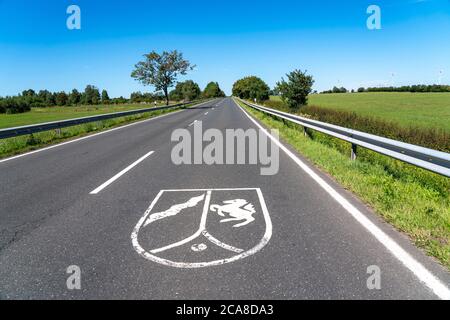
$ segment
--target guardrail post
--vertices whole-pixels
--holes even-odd
[[[356,160],[357,156],[357,145],[352,143],[351,148],[351,160],[354,160],[352,161]]]

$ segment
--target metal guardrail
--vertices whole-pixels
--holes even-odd
[[[101,121],[109,119],[128,116],[149,112],[155,111],[175,108],[185,106],[191,104],[199,102],[194,100],[193,102],[189,102],[181,103],[173,105],[149,108],[139,109],[127,111],[120,112],[110,113],[94,116],[90,116],[72,119],[43,123],[25,126],[16,127],[3,129],[0,129],[0,139],[8,138],[30,134],[73,126],[86,123]]]
[[[248,106],[268,114],[299,124],[305,128],[309,128],[346,141],[352,144],[351,158],[356,160],[356,147],[359,146],[416,166],[450,178],[450,153],[443,152],[378,136],[355,130],[310,119],[247,102],[241,99],[237,99],[241,102]]]

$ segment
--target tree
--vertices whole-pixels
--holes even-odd
[[[21,113],[26,112],[31,110],[30,106],[26,98],[22,96],[15,96],[13,97],[7,97],[3,99],[0,100],[0,113],[5,113],[10,114]]]
[[[182,100],[182,85],[183,84],[179,83],[175,86],[175,89],[171,91],[170,91],[169,95],[169,99],[173,101],[178,101]]]
[[[110,100],[107,90],[103,89],[101,95],[101,100],[103,104],[109,104]]]
[[[282,100],[287,103],[290,108],[298,108],[303,105],[307,105],[308,96],[311,92],[314,81],[312,76],[307,74],[307,71],[295,70],[286,75],[288,80],[289,81],[285,81],[283,77],[280,82],[277,83],[277,87],[280,93]]]
[[[47,94],[50,92],[46,90],[40,90],[38,94],[38,98],[44,103],[46,103]]]
[[[71,105],[76,105],[80,103],[81,101],[81,94],[77,89],[73,89],[71,93],[69,95],[68,100],[68,104]]]
[[[260,102],[270,99],[270,91],[271,91],[269,87],[263,80],[255,76],[245,77],[245,78],[241,79],[234,83],[232,91],[234,96],[237,96],[243,99],[249,99],[253,100],[255,99]]]
[[[332,93],[346,93],[349,91],[344,87],[339,87],[341,88],[334,86],[332,90]]]
[[[154,86],[156,91],[163,90],[166,100],[166,104],[169,105],[169,90],[174,84],[179,75],[186,75],[188,71],[193,69],[195,66],[191,65],[190,62],[184,59],[182,53],[175,50],[170,52],[164,51],[161,55],[154,51],[144,55],[145,59],[146,60],[138,62],[135,66],[135,70],[131,73],[131,76],[144,85],[150,85]]]
[[[130,98],[130,102],[133,103],[139,103],[143,101],[143,97],[142,93],[138,91],[139,92],[135,92],[131,93]]]
[[[111,101],[111,103],[116,104],[121,104],[128,103],[128,100],[122,96],[121,96],[117,98],[113,98]]]
[[[175,87],[176,88],[169,92],[169,99],[172,101],[180,101],[184,98],[181,95],[181,91]]]
[[[98,104],[101,100],[99,89],[92,85],[87,85],[81,99],[83,104],[88,105],[94,105]]]
[[[56,93],[55,102],[57,106],[65,106],[67,104],[68,98],[67,94],[63,91],[61,92]]]

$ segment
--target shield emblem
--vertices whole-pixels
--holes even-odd
[[[258,252],[268,243],[272,235],[272,223],[261,190],[257,188],[241,188],[237,189],[199,189],[165,190],[160,191],[133,230],[131,237],[134,249],[144,258],[163,265],[180,268],[197,268],[220,265],[232,262],[245,258]]]

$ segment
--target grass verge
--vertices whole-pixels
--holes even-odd
[[[90,105],[70,106],[58,107],[32,108],[29,112],[14,114],[0,114],[0,129],[19,126],[32,125],[32,124],[71,119],[82,117],[99,115],[116,112],[127,111],[145,108],[151,108],[155,106],[152,104],[121,104],[115,105],[109,104],[111,105]],[[161,106],[164,104],[159,104],[156,106]],[[174,104],[178,102],[173,102]]]
[[[74,138],[78,138],[93,133],[102,131],[134,122],[140,121],[182,109],[183,108],[173,108],[168,110],[161,110],[143,113],[141,114],[94,122],[63,128],[59,134],[54,130],[41,132],[34,134],[4,139],[0,140],[0,159],[31,151],[51,145],[63,142]]]
[[[337,182],[358,196],[388,222],[409,236],[416,245],[426,251],[426,253],[438,259],[450,271],[450,179],[440,176],[373,152],[369,150],[358,149],[358,158],[355,162],[350,160],[350,144],[317,132],[310,132],[310,138],[304,136],[300,126],[268,115],[248,107],[240,103],[248,112],[268,127],[279,130],[281,138],[291,145],[299,152],[324,171],[332,175]]]

